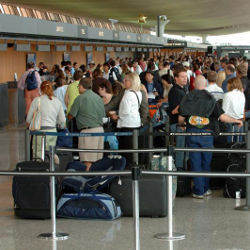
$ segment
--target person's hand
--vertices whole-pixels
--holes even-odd
[[[243,125],[243,121],[239,119],[240,120],[236,120],[236,123],[239,128],[241,128]]]
[[[156,91],[154,92],[153,92],[156,97],[159,95],[157,91]]]
[[[156,105],[157,108],[160,108],[162,105],[162,100],[160,100]]]

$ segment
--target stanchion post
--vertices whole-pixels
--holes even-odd
[[[250,209],[250,178],[246,178],[246,204],[242,206],[234,208],[237,210],[244,211],[249,211]],[[248,123],[246,120],[245,125],[245,132],[247,133],[246,137],[246,141],[247,149],[250,149],[250,132],[248,128]],[[248,152],[246,155],[246,167],[247,173],[250,173],[250,155]]]
[[[139,131],[138,129],[134,129],[133,132],[133,136],[132,134],[133,138],[133,149],[138,149],[138,141]],[[134,154],[133,152],[133,164],[134,162],[137,166],[139,161],[138,152],[135,152]]]
[[[30,133],[29,129],[25,129],[25,159],[26,161],[30,161],[31,160],[30,151],[30,146],[31,144],[30,139],[31,141],[30,137]]]
[[[132,192],[133,206],[133,210],[134,228],[134,250],[140,250],[140,230],[139,211],[139,185],[140,169],[137,167],[139,166],[136,166],[132,168]]]
[[[55,176],[51,176],[50,179],[50,199],[51,205],[50,209],[51,211],[52,233],[44,233],[37,236],[40,238],[41,238],[49,240],[65,240],[69,238],[69,235],[65,233],[57,233],[56,226],[56,193]],[[53,172],[55,171],[54,157],[55,151],[55,147],[50,146],[50,171]]]
[[[44,135],[42,135],[41,140],[41,150],[42,154],[41,152],[41,157],[44,162],[45,158],[46,146],[46,136]]]
[[[173,177],[174,176],[170,175],[167,177],[168,181],[168,192],[167,190],[168,198],[168,233],[160,233],[155,235],[155,238],[163,240],[173,241],[186,239],[184,234],[176,233],[173,232],[173,195],[172,191],[173,181]],[[173,171],[173,156],[172,158],[173,151],[173,147],[171,146],[169,147],[168,148],[168,152],[167,159],[168,171]]]
[[[165,135],[165,144],[167,148],[170,144],[170,134],[169,136],[170,131],[170,127],[169,116],[167,116],[167,119],[165,127],[166,134]]]
[[[152,149],[153,147],[153,126],[151,121],[150,120],[149,127],[149,149]],[[148,165],[151,169],[152,165],[151,167],[151,162],[153,154],[151,151],[148,156],[149,156],[148,163]]]
[[[33,135],[33,138],[35,138],[35,142],[34,145],[35,143],[34,147],[34,151],[32,152],[35,152],[35,157],[33,158],[37,158],[37,150],[38,152],[37,143],[37,135]]]

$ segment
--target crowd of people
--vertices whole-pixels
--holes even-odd
[[[18,87],[25,91],[27,123],[31,124],[35,111],[41,111],[41,131],[55,131],[58,125],[63,128],[71,122],[75,131],[85,132],[122,131],[131,131],[145,126],[149,121],[149,106],[154,105],[159,109],[163,104],[167,105],[171,132],[200,132],[215,131],[219,121],[229,124],[225,127],[227,131],[241,131],[242,121],[250,116],[250,89],[248,65],[247,57],[220,58],[213,56],[190,56],[184,53],[175,56],[155,57],[147,59],[143,56],[135,60],[128,58],[117,58],[96,66],[94,60],[87,65],[80,65],[76,62],[62,61],[60,66],[55,64],[50,71],[44,62],[39,62],[37,69],[33,63],[28,63],[27,70],[19,80]],[[115,136],[97,137],[80,137],[77,146],[87,149],[103,149],[105,141],[109,143],[110,147],[116,149],[126,149],[132,147],[132,141],[127,137],[116,138]],[[177,147],[195,147],[200,148],[213,146],[213,136],[176,136],[175,141]],[[210,165],[212,157],[212,153],[189,153],[192,171],[210,171]],[[208,178],[194,177],[193,197],[200,198],[211,194]],[[84,162],[88,171],[91,167],[92,163],[104,157],[101,153],[80,153],[80,160]],[[175,152],[175,164],[178,169],[185,169],[185,156],[183,152]],[[56,143],[56,138],[47,138],[47,147]],[[126,154],[128,165],[132,163],[132,158],[131,154]],[[234,137],[228,137],[227,141],[233,141]]]

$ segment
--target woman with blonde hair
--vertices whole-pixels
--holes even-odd
[[[61,128],[65,128],[66,120],[64,110],[62,104],[60,100],[54,96],[52,84],[47,81],[43,81],[40,88],[41,90],[41,96],[34,99],[29,110],[26,121],[28,125],[32,122],[33,116],[36,111],[40,112],[41,116],[40,131],[49,132],[57,132],[56,127],[58,124]],[[56,136],[46,136],[46,149],[48,151],[50,146],[55,146],[57,138]],[[40,158],[42,157],[41,140],[41,136],[37,136],[37,157]]]
[[[243,119],[244,115],[245,101],[245,96],[243,92],[243,88],[241,80],[237,77],[235,77],[228,80],[228,84],[227,86],[228,92],[224,94],[223,103],[222,102],[222,107],[225,113],[226,114],[233,118],[238,119]],[[238,127],[231,124],[228,124],[228,132],[239,132],[239,131]],[[236,137],[228,136],[228,142],[232,142],[236,141]],[[241,142],[242,138],[243,137],[239,137]]]
[[[225,71],[219,71],[217,75],[217,78],[216,83],[219,87],[223,87],[222,86],[223,81],[227,78],[226,77]]]
[[[139,77],[137,73],[130,73],[125,76],[124,81],[125,91],[121,101],[119,107],[118,115],[114,114],[111,114],[111,118],[114,120],[117,120],[117,127],[120,132],[128,131],[132,131],[141,127],[141,120],[139,110],[142,100],[141,86],[141,82]],[[132,137],[119,137],[119,149],[127,149],[132,148]],[[128,164],[131,164],[133,161],[131,154],[124,154],[124,158],[125,156]]]

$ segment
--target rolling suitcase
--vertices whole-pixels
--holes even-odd
[[[14,176],[12,186],[12,193],[14,200],[14,209],[15,215],[21,218],[39,219],[43,219],[50,218],[50,178],[46,176]],[[49,163],[44,162],[32,161],[25,161],[17,164],[16,171],[21,172],[42,172],[49,171]]]
[[[139,187],[140,217],[166,217],[167,215],[168,200],[167,193],[167,179],[165,176],[152,175],[146,176],[139,180]],[[132,182],[131,178],[125,177],[120,178],[122,179],[116,179],[111,183],[110,188],[110,195],[116,199],[121,208],[123,216],[133,216],[132,190]]]

